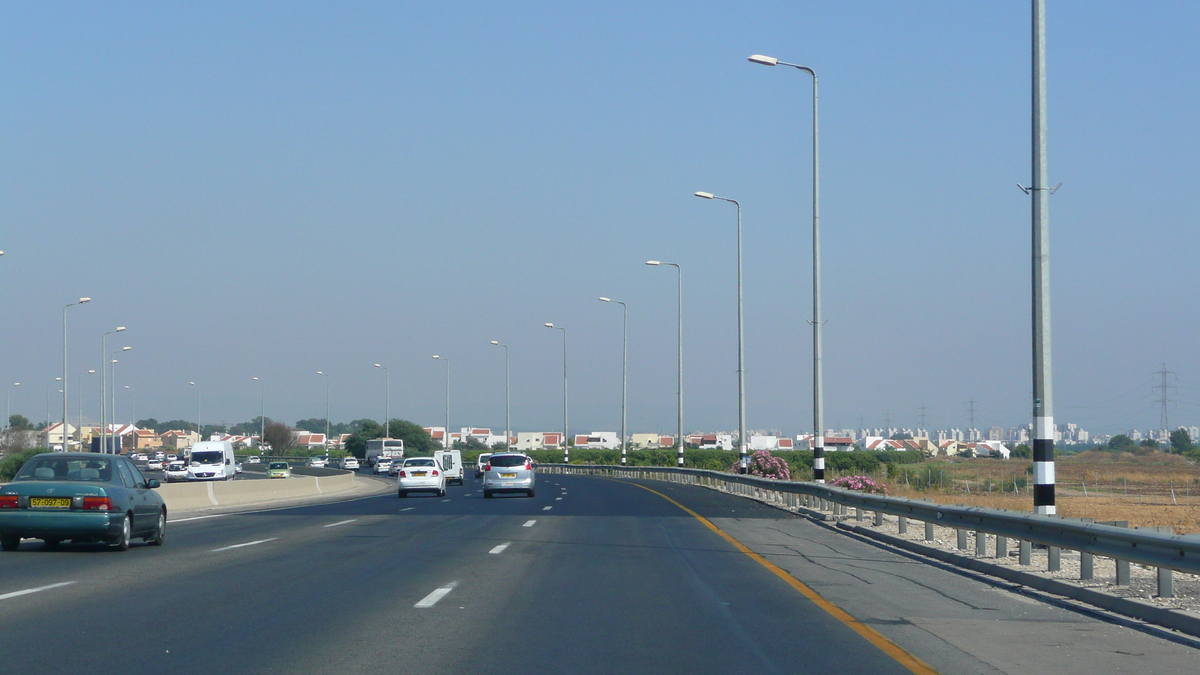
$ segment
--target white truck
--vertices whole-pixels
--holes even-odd
[[[455,481],[459,485],[464,485],[464,466],[460,450],[439,450],[434,452],[434,460],[442,469],[445,475],[447,486]]]
[[[385,457],[394,459],[404,457],[404,441],[400,439],[381,438],[368,440],[365,458],[368,466],[373,468],[378,458]]]
[[[205,441],[194,444],[190,449],[190,458],[186,480],[191,481],[202,481],[233,480],[236,473],[236,460],[232,443],[228,441]]]

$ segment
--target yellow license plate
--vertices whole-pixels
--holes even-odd
[[[501,476],[503,478],[515,478],[516,474],[514,473],[502,473]]]
[[[30,508],[70,509],[71,504],[71,498],[58,498],[30,497]]]
[[[424,476],[428,473],[424,471],[414,471],[413,474],[414,477],[422,477]]]

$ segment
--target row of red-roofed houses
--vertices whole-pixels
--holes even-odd
[[[868,436],[862,439],[862,449],[867,450],[919,450],[928,458],[953,456],[970,458],[991,457],[1009,459],[1012,452],[1000,441],[985,441],[967,442],[954,440],[932,441],[928,438],[923,437],[908,439],[896,439]]]

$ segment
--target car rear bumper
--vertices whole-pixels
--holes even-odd
[[[53,537],[63,539],[75,537],[89,537],[106,538],[121,535],[125,513],[115,512],[97,512],[93,513],[54,511],[17,510],[0,514],[0,533],[7,536],[12,535],[29,538],[40,538]]]
[[[494,479],[485,477],[483,485],[484,489],[494,492],[519,491],[526,491],[534,487],[535,482],[534,478],[530,477],[525,479]]]

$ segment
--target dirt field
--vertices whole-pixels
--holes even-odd
[[[1057,458],[1056,465],[1057,482],[1056,499],[1058,511],[1062,516],[1091,518],[1100,521],[1128,521],[1131,526],[1169,526],[1177,533],[1200,534],[1200,466],[1180,456],[1158,453],[1146,456],[1090,452]],[[1031,462],[1022,460],[956,459],[906,466],[907,473],[887,478],[882,471],[874,478],[886,481],[890,495],[926,499],[941,503],[1032,511]]]

